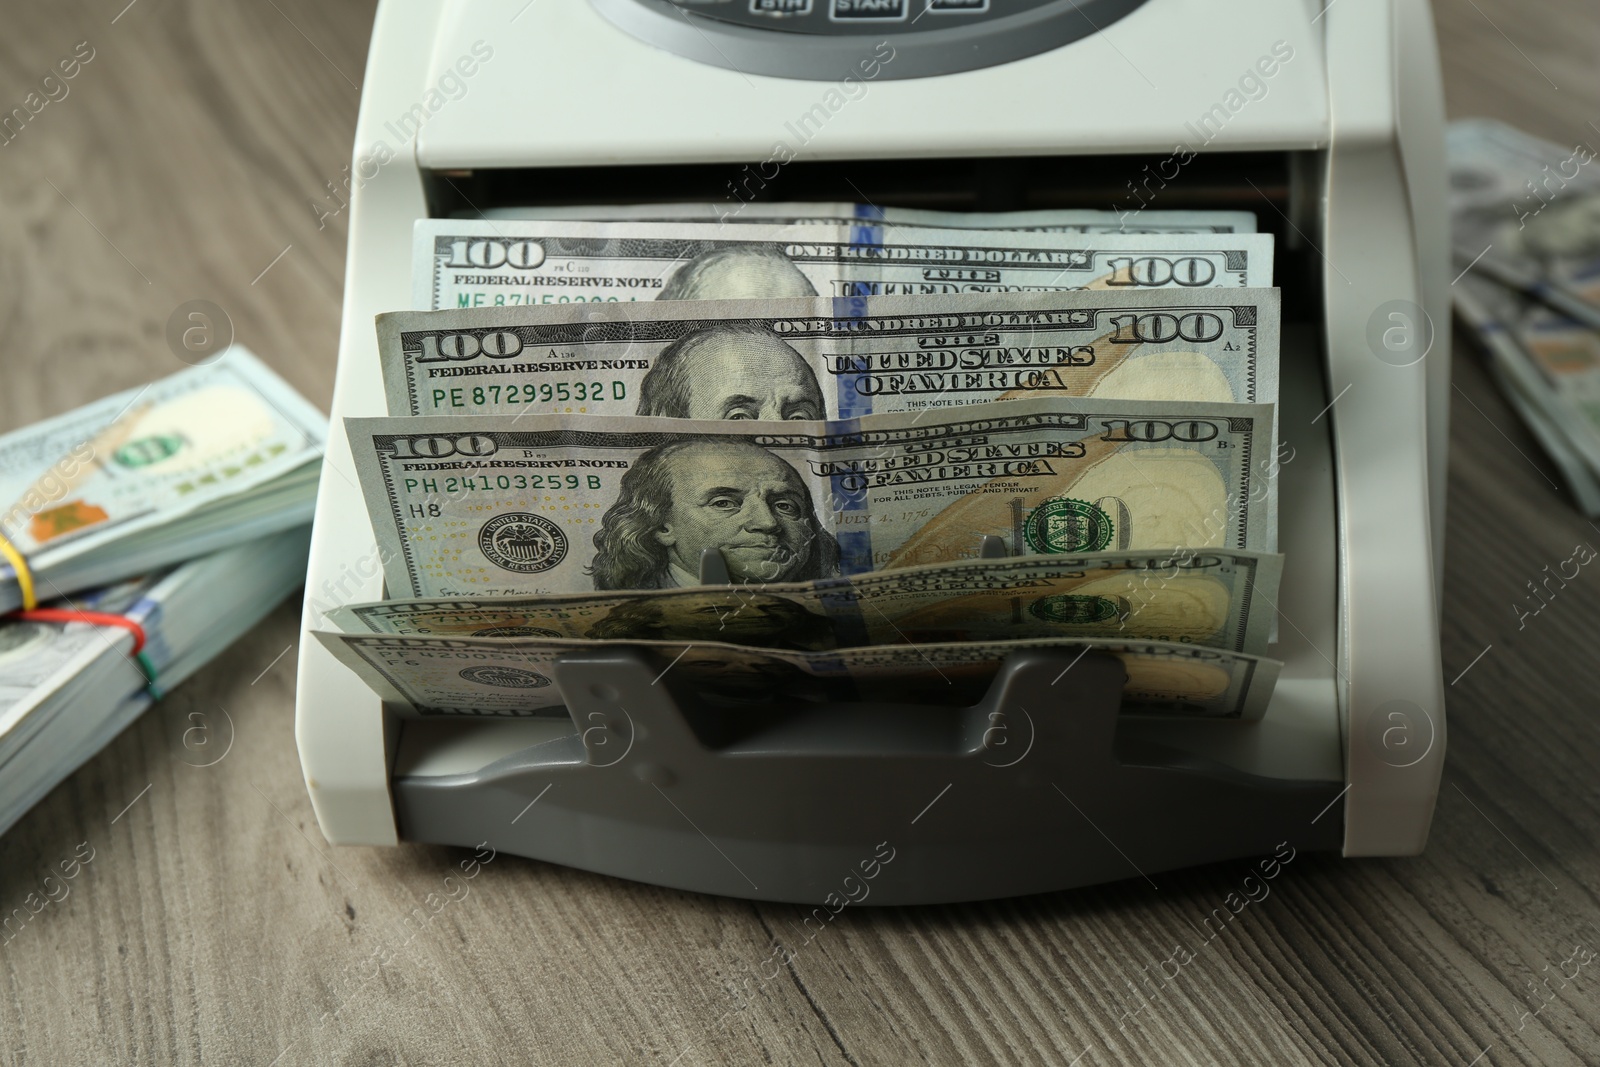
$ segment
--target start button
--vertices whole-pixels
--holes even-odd
[[[903,21],[908,17],[909,0],[830,0],[830,18],[835,21],[846,22],[862,22],[867,21],[880,22]]]

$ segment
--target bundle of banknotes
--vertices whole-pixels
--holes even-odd
[[[563,655],[607,641],[631,645],[705,700],[747,703],[794,697],[975,702],[1009,655],[1035,647],[1118,657],[1127,672],[1124,708],[1157,714],[1252,717],[1266,706],[1280,665],[1267,656],[1282,560],[1276,553],[1276,453],[1280,320],[1271,238],[1244,212],[1145,213],[1134,233],[1113,212],[1061,211],[968,215],[826,202],[727,206],[682,204],[502,211],[483,219],[420,219],[414,231],[414,310],[379,315],[377,330],[388,417],[345,420],[391,599],[330,611],[317,638],[395,708],[421,714],[537,715],[562,703],[551,669]]]
[[[1594,140],[1580,140],[1568,146],[1542,140],[1495,121],[1468,120],[1453,123],[1448,132],[1453,249],[1461,274],[1452,287],[1457,314],[1476,335],[1491,375],[1558,467],[1582,511],[1600,517],[1600,166]]]
[[[220,358],[0,437],[0,496],[10,504],[0,518],[0,611],[0,734],[0,832],[167,691],[233,643],[303,581],[317,472],[328,429],[324,416],[245,349],[235,345]]]

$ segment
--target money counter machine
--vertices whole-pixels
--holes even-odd
[[[356,485],[342,417],[384,414],[373,315],[409,305],[412,220],[516,206],[773,199],[982,211],[1061,207],[1138,209],[1250,210],[1276,239],[1283,319],[1279,549],[1286,555],[1275,656],[1287,664],[1264,717],[1244,723],[1119,716],[1120,664],[1095,656],[1011,660],[976,708],[778,704],[742,722],[714,721],[629,656],[575,656],[556,673],[570,716],[436,721],[397,717],[313,639],[301,642],[296,737],[320,829],[333,844],[472,844],[646,882],[732,896],[816,904],[871,858],[893,854],[874,882],[871,903],[958,901],[1051,890],[1293,847],[1362,856],[1410,855],[1424,848],[1442,767],[1445,727],[1438,635],[1448,385],[1448,273],[1440,78],[1427,0],[1237,0],[1224,9],[1184,0],[452,0],[423,8],[387,0],[377,15],[358,123],[349,207],[350,244],[337,384],[307,585],[307,632],[326,607],[382,597],[381,563]]]

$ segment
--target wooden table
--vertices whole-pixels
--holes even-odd
[[[1521,630],[1515,610],[1530,580],[1600,535],[1573,510],[1534,442],[1458,343],[1443,657],[1450,698],[1450,753],[1429,849],[1421,859],[1350,862],[1304,854],[1170,982],[1144,984],[1248,872],[1240,862],[1053,895],[967,906],[895,910],[847,909],[774,978],[730,991],[780,940],[795,945],[800,909],[688,895],[500,856],[467,882],[444,882],[467,856],[451,848],[331,849],[320,836],[301,779],[291,728],[297,609],[288,605],[126,732],[0,839],[0,911],[13,908],[84,841],[94,854],[65,900],[50,905],[0,950],[0,1064],[818,1063],[1263,1064],[1572,1064],[1600,1062],[1600,966],[1556,977],[1576,945],[1600,951],[1599,763],[1600,577],[1585,572]],[[8,110],[81,40],[95,53],[69,87],[0,152],[0,321],[5,337],[0,427],[7,429],[180,368],[163,341],[167,315],[184,300],[210,298],[229,311],[239,337],[324,405],[332,387],[345,239],[344,215],[319,218],[349,156],[372,4],[158,0],[89,4],[10,4],[0,34],[0,106]],[[1439,11],[1451,113],[1496,115],[1558,141],[1595,140],[1600,111],[1600,12],[1578,1],[1440,0]],[[196,714],[218,724],[227,711],[234,747],[219,764],[199,768],[182,741]]]

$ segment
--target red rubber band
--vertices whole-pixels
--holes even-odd
[[[47,622],[81,622],[125,629],[133,635],[134,644],[129,654],[136,657],[145,645],[146,635],[141,625],[133,620],[119,615],[108,613],[51,608],[38,608],[30,610],[15,612],[9,617],[24,620]]]

